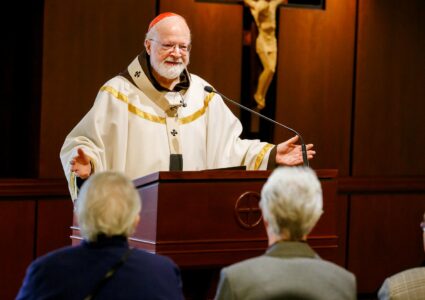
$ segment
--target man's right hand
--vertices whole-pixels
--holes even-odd
[[[92,167],[90,161],[90,159],[84,152],[81,148],[78,148],[78,155],[73,158],[70,163],[71,167],[70,169],[76,176],[81,178],[82,179],[86,179],[90,176],[92,171]]]

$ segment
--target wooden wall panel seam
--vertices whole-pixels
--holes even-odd
[[[425,177],[394,177],[390,178],[380,177],[349,177],[345,178],[338,178],[338,193],[341,194],[370,193],[425,193]]]

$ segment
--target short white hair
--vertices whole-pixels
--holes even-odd
[[[79,195],[76,205],[76,212],[81,233],[84,238],[89,241],[95,241],[100,233],[107,236],[122,235],[128,237],[133,233],[137,217],[141,210],[141,200],[137,191],[131,181],[121,173],[113,172],[102,172],[93,175],[84,183]]]
[[[262,189],[260,205],[264,219],[268,222],[271,230],[276,236],[280,236],[284,229],[289,235],[289,240],[300,240],[311,231],[321,216],[323,205],[321,184],[315,173],[312,169],[304,167],[280,167],[273,172],[265,184]]]

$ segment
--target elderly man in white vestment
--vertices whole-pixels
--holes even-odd
[[[199,170],[240,166],[246,166],[247,170],[262,170],[279,165],[297,165],[302,163],[301,146],[296,144],[298,137],[296,136],[276,146],[257,140],[244,140],[239,137],[242,131],[242,125],[225,104],[220,96],[214,93],[208,93],[203,89],[210,84],[187,70],[191,46],[191,35],[190,30],[184,18],[174,13],[162,13],[150,23],[144,44],[145,50],[133,60],[124,72],[111,79],[102,86],[92,108],[67,136],[60,154],[63,167],[68,180],[72,199],[76,199],[79,185],[94,172],[109,170],[119,171],[134,179],[157,171],[176,170]],[[310,160],[315,153],[312,144],[307,144],[307,156]]]

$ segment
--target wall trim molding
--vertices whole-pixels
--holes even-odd
[[[338,178],[338,194],[363,194],[386,193],[425,193],[425,177],[346,177],[342,178]]]
[[[0,201],[6,197],[25,197],[29,196],[42,197],[63,197],[69,196],[69,190],[68,192],[67,182],[65,178],[61,179],[0,179]],[[10,198],[6,199],[10,201]]]

